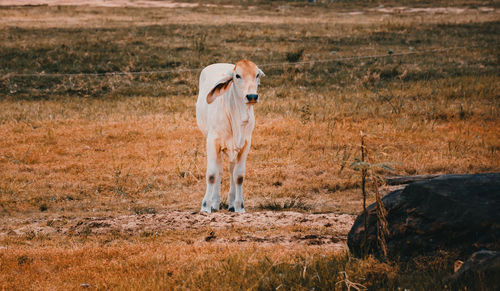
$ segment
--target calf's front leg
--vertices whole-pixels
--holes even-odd
[[[208,135],[206,149],[207,147],[207,159],[206,182],[206,192],[202,202],[201,208],[201,212],[205,212],[210,213],[211,211],[215,211],[219,209],[220,197],[221,171],[222,173],[222,158],[220,148],[216,146],[215,138]]]
[[[229,173],[230,187],[228,197],[228,211],[233,212],[235,211],[234,205],[236,189],[236,185],[235,180],[233,175],[235,166],[235,161],[231,161],[229,164]]]
[[[240,213],[244,213],[245,211],[243,199],[243,192],[242,188],[245,174],[246,161],[250,146],[249,142],[241,151],[238,155],[236,162],[232,171],[232,175],[230,177],[231,183],[229,197],[229,211],[232,211]]]

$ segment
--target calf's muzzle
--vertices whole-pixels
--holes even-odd
[[[258,94],[249,94],[247,95],[246,96],[246,97],[249,103],[256,103],[258,100]]]

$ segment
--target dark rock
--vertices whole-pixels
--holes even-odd
[[[458,290],[458,289],[463,290],[466,288],[472,290],[479,290],[483,286],[491,286],[493,291],[495,288],[500,286],[500,252],[486,250],[482,250],[472,254],[472,255],[453,276],[446,280],[446,284],[452,288]]]
[[[473,252],[483,249],[500,250],[500,173],[470,175],[443,175],[430,180],[415,182],[402,189],[390,193],[381,199],[387,211],[389,235],[387,239],[387,248],[389,259],[404,259],[422,255],[429,255],[442,250],[454,253],[461,257],[469,257]],[[354,255],[361,256],[365,254],[381,255],[381,250],[377,240],[377,227],[376,204],[372,204],[367,209],[367,239],[364,247],[363,242],[365,233],[364,226],[364,214],[358,216],[348,235],[348,245],[350,250]]]
[[[388,185],[399,185],[408,184],[412,182],[423,181],[432,179],[439,176],[440,175],[416,175],[412,176],[400,176],[386,177],[384,182]]]

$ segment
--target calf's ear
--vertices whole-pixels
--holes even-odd
[[[209,92],[206,99],[208,104],[211,104],[217,97],[222,95],[229,90],[231,84],[233,80],[233,71],[226,73],[214,86]]]
[[[264,72],[260,69],[258,69],[258,75],[257,84],[260,84],[260,77],[265,76]]]

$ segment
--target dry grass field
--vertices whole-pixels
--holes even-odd
[[[334,4],[296,2],[244,1],[237,5],[229,1],[209,1],[206,6],[190,2],[179,5],[140,5],[103,7],[90,0],[91,5],[69,6],[46,5],[16,6],[13,0],[0,8],[0,290],[71,290],[75,289],[154,290],[186,289],[217,290],[241,289],[278,290],[346,290],[341,272],[345,270],[350,280],[367,286],[371,290],[407,288],[414,290],[446,289],[439,280],[453,273],[451,254],[403,263],[351,258],[344,240],[355,216],[362,208],[360,175],[349,166],[360,154],[360,134],[366,134],[369,161],[391,163],[395,173],[379,171],[381,176],[451,173],[478,173],[500,171],[500,93],[499,47],[500,16],[498,3],[469,0],[451,2],[414,0],[401,2],[339,1]],[[195,123],[195,103],[199,70],[213,62],[235,62],[244,57],[253,60],[266,74],[258,91],[262,101],[255,107],[257,120],[248,161],[244,191],[247,213],[239,216],[225,211],[209,215],[198,213],[205,188],[205,142]],[[225,174],[221,192],[227,194],[229,181]],[[479,285],[484,291],[493,286]]]

